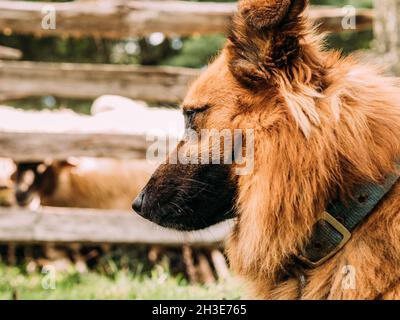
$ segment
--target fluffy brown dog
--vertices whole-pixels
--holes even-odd
[[[179,229],[190,230],[207,226],[235,215],[235,227],[228,245],[228,254],[233,269],[247,280],[253,289],[255,298],[277,299],[400,299],[400,183],[396,184],[374,210],[353,233],[350,242],[332,258],[321,266],[309,270],[294,262],[296,272],[289,272],[285,268],[294,256],[299,255],[330,200],[338,196],[344,201],[358,185],[373,181],[377,183],[396,170],[395,163],[400,157],[400,92],[394,79],[381,76],[371,67],[357,63],[352,57],[342,58],[339,53],[322,51],[320,38],[316,35],[304,11],[308,5],[306,0],[242,0],[239,4],[239,11],[234,19],[231,34],[223,51],[191,88],[183,104],[187,127],[197,131],[204,129],[254,129],[254,169],[252,174],[237,176],[232,172],[236,165],[188,165],[167,163],[159,168],[134,204],[134,208],[144,217],[162,225]],[[352,273],[354,285],[344,285],[350,269]]]

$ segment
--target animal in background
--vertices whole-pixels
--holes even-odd
[[[0,206],[7,207],[11,206],[15,204],[14,191],[12,179],[12,176],[16,168],[14,163],[11,159],[5,158],[0,158]]]
[[[131,209],[132,197],[136,196],[149,179],[155,167],[144,160],[124,160],[85,158],[72,158],[67,161],[57,161],[18,163],[15,178],[16,189],[15,194],[18,205],[35,209],[40,205],[46,206],[88,208],[127,210]]]

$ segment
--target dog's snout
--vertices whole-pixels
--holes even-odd
[[[145,193],[143,190],[136,198],[133,203],[132,206],[133,209],[136,213],[141,214],[142,214],[142,210],[143,202]]]

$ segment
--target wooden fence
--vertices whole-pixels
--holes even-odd
[[[62,3],[0,1],[0,32],[6,35],[17,34],[26,34],[38,36],[77,37],[87,36],[116,39],[147,35],[153,32],[162,32],[167,35],[182,36],[226,32],[235,7],[233,3],[199,3],[180,1],[81,1]],[[181,68],[51,63],[0,61],[0,99],[21,97],[51,95],[60,97],[92,99],[104,94],[115,94],[148,101],[176,103],[182,99],[189,83],[198,76],[199,70]],[[187,234],[163,230],[128,213],[93,210],[46,208],[36,212],[18,209],[0,209],[0,242],[39,243],[43,242],[122,243],[140,243],[178,245],[185,242],[195,245],[214,245],[222,242],[231,226],[229,222],[205,231]],[[65,158],[69,156],[82,156],[127,158],[143,158],[148,145],[144,136],[111,133],[68,133],[14,132],[0,132],[0,156],[13,158],[18,161],[33,161],[48,158]],[[345,13],[341,8],[313,7],[309,14],[314,21],[320,24],[323,31],[343,32],[342,23]],[[356,10],[357,30],[371,28],[374,18],[374,10]],[[42,27],[43,12],[56,11],[56,28],[47,30]],[[4,49],[0,50],[0,58],[15,59],[21,58],[18,51]]]
[[[56,159],[66,159],[71,156],[80,157],[109,157],[121,159],[144,159],[149,145],[144,135],[95,133],[56,133],[16,132],[0,132],[0,156],[13,159],[18,162],[41,161],[51,158]]]
[[[168,35],[185,35],[219,33],[226,33],[232,15],[236,9],[236,3],[222,3],[178,1],[110,1],[81,1],[62,3],[29,2],[11,1],[0,1],[0,30],[8,34],[12,33],[59,36],[72,36],[76,37],[93,36],[119,39],[125,37],[144,36],[154,32],[162,32]],[[326,31],[342,31],[342,20],[346,13],[341,8],[313,7],[310,11],[310,17]],[[361,8],[357,13],[357,29],[371,28],[373,20],[373,11]],[[54,9],[57,15],[56,28],[47,30],[42,28],[43,12],[49,12]]]
[[[89,36],[120,39],[126,37],[139,36],[161,31],[166,34],[183,36],[197,34],[226,33],[232,14],[235,10],[236,3],[201,3],[178,1],[82,1],[62,3],[29,2],[11,1],[0,1],[0,29],[6,34],[33,34],[39,36],[67,36],[76,37]],[[0,98],[39,96],[50,95],[67,98],[92,99],[104,94],[115,94],[148,101],[174,103],[181,101],[190,82],[199,74],[198,70],[180,68],[77,64],[59,64],[24,62],[0,62]],[[341,8],[323,7],[312,7],[309,14],[316,23],[320,24],[322,30],[333,31],[344,31],[342,23],[345,13]],[[356,11],[357,31],[372,27],[374,14],[372,10],[360,9]],[[42,28],[43,8],[53,8],[56,13],[56,28],[47,30]]]
[[[182,100],[189,84],[199,75],[199,70],[194,69],[171,67],[158,67],[115,65],[56,63],[0,61],[0,92],[24,96],[43,96],[50,95],[67,98],[94,99],[105,94],[112,94],[125,96],[130,98],[152,102],[159,102],[176,103]]]
[[[146,221],[133,213],[102,210],[86,209],[54,208],[44,208],[39,211],[16,209],[0,209],[0,242],[5,242],[35,244],[47,242],[58,243],[71,243],[96,244],[108,243],[121,244],[141,244],[158,245],[179,246],[185,243],[198,247],[209,246],[217,246],[221,244],[230,228],[231,223],[224,223],[203,231],[193,232],[179,232],[162,228]]]

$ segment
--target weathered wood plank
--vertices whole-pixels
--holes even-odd
[[[3,102],[13,100],[18,100],[26,98],[29,98],[29,96],[27,96],[22,93],[15,93],[15,94],[12,92],[0,92],[0,102]]]
[[[153,67],[118,65],[84,64],[59,63],[20,62],[8,61],[0,61],[0,93],[22,94],[26,96],[38,96],[53,95],[59,97],[83,99],[94,99],[102,95],[109,94],[119,95],[134,99],[155,102],[164,102],[173,103],[180,102],[187,90],[188,85],[199,75],[200,71],[195,69],[168,67]]]
[[[225,33],[230,22],[231,17],[236,9],[236,3],[218,3],[206,2],[198,3],[186,1],[100,1],[93,2],[87,1],[79,2],[57,3],[10,1],[0,1],[0,29],[6,34],[16,33],[21,34],[33,34],[47,36],[94,36],[110,38],[119,38],[146,35],[153,32],[162,32],[168,35],[185,35],[219,33]],[[344,14],[340,8],[312,7],[310,15],[324,30],[335,31],[343,31],[341,25]],[[357,14],[358,25],[356,29],[371,28],[373,17],[371,10],[359,10]],[[45,23],[51,21],[45,18],[50,9],[56,11],[56,25],[54,29],[43,28],[42,23],[44,18]]]
[[[54,159],[66,159],[71,156],[82,157],[109,157],[123,159],[145,159],[147,147],[150,143],[146,141],[146,137],[141,135],[88,133],[83,134],[75,133],[44,133],[30,132],[26,133],[20,132],[0,132],[0,157],[11,158],[16,161],[42,161],[49,158]]]
[[[94,244],[108,243],[121,244],[143,244],[177,246],[187,243],[193,246],[212,246],[222,244],[231,227],[231,222],[224,223],[202,231],[194,232],[180,232],[162,228],[143,219],[132,212],[119,212],[85,209],[49,208],[48,207],[36,212],[16,208],[0,209],[0,242],[27,243],[42,243],[46,242],[59,243],[71,243]]]
[[[0,59],[14,60],[18,60],[22,58],[23,54],[22,51],[21,51],[17,49],[3,46],[0,46]]]
[[[70,110],[60,110],[26,111],[5,106],[0,106],[0,156],[12,158],[17,161],[42,161],[49,158],[56,159],[65,159],[71,156],[104,157],[124,159],[144,159],[149,149],[149,157],[163,158],[182,135],[184,130],[184,122],[182,113],[178,110],[148,107],[136,101],[114,96],[104,96],[100,99],[96,100],[92,109],[92,115],[83,115],[75,113]],[[157,148],[158,152],[153,149]]]

